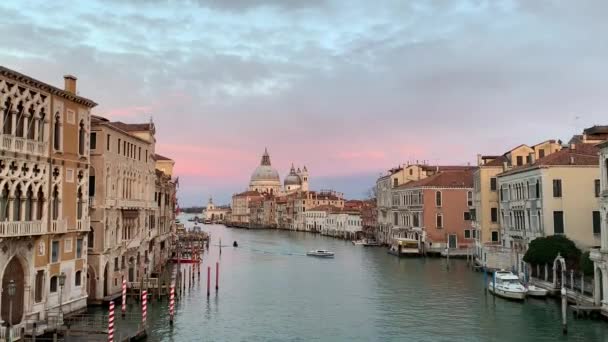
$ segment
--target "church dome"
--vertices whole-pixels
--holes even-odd
[[[270,157],[267,151],[265,151],[262,157],[261,163],[254,171],[251,176],[251,185],[262,184],[276,184],[280,185],[280,179],[278,171],[271,166]]]
[[[278,171],[273,168],[269,165],[261,165],[256,168],[251,177],[251,182],[260,181],[276,181],[280,183],[280,179]]]
[[[295,185],[301,185],[302,183],[302,181],[300,177],[296,172],[293,165],[292,166],[290,172],[286,177],[284,181],[284,186]]]

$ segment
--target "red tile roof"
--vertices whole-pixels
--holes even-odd
[[[149,131],[153,129],[153,125],[149,123],[139,124],[131,124],[125,123],[118,121],[114,122],[110,122],[111,125],[116,127],[122,130],[127,132],[142,131]]]
[[[594,144],[576,144],[574,149],[568,148],[564,148],[546,156],[538,160],[533,164],[512,169],[500,174],[500,176],[517,173],[529,170],[543,167],[558,166],[599,166],[599,155],[598,157],[599,150],[598,146]]]
[[[158,154],[154,154],[155,161],[156,160],[171,160],[171,161],[173,160],[169,158]]]
[[[233,197],[260,197],[261,195],[259,192],[255,191],[244,191],[246,192],[239,193],[234,195]]]
[[[469,167],[465,170],[461,170],[443,171],[421,180],[409,182],[397,187],[401,189],[406,188],[432,187],[443,188],[473,188],[473,172],[477,169],[473,167]]]
[[[508,161],[507,157],[503,155],[504,156],[499,156],[497,157],[493,160],[481,166],[492,166],[490,167],[496,166],[500,166],[502,167],[504,162],[508,162]]]

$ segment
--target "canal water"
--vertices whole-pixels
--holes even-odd
[[[566,337],[561,334],[560,309],[556,301],[530,299],[522,304],[484,295],[483,276],[467,268],[465,260],[451,260],[448,267],[446,259],[401,259],[388,255],[385,248],[355,246],[349,242],[308,233],[271,230],[244,230],[215,225],[202,225],[203,229],[211,233],[210,250],[204,254],[201,276],[177,304],[174,327],[169,327],[167,302],[151,300],[148,310],[149,341],[519,341],[608,341],[608,323],[588,320],[576,320],[569,314],[569,333]],[[335,259],[321,259],[305,256],[305,251],[322,248],[335,251]],[[206,267],[212,266],[212,293],[208,299],[206,293]],[[220,287],[217,293],[214,288],[215,264],[220,261]],[[238,248],[232,248],[233,241],[238,241]],[[226,247],[218,248],[219,239]]]

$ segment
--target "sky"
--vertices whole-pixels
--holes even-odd
[[[176,160],[175,173],[180,178],[179,205],[203,205],[211,195],[220,203],[228,203],[232,194],[244,190],[266,146],[273,164],[284,178],[291,164],[308,167],[312,189],[333,188],[351,198],[363,198],[379,174],[396,165],[424,160],[432,164],[474,164],[477,154],[500,154],[522,143],[532,144],[548,139],[567,140],[587,126],[607,123],[608,55],[608,20],[608,1],[498,1],[464,0],[442,1],[223,0],[173,1],[167,0],[0,1],[0,64],[61,88],[64,73],[78,76],[78,93],[99,103],[92,113],[128,123],[155,121],[158,153]]]

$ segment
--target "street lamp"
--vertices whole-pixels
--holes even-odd
[[[63,320],[62,299],[62,294],[65,283],[66,276],[65,273],[62,272],[58,277],[59,284],[60,288],[59,305],[60,315],[62,322]]]
[[[16,285],[14,280],[10,280],[8,286],[9,306],[9,318],[8,327],[9,327],[8,331],[9,341],[12,340],[11,328],[12,326],[12,304],[13,298],[16,293]]]

